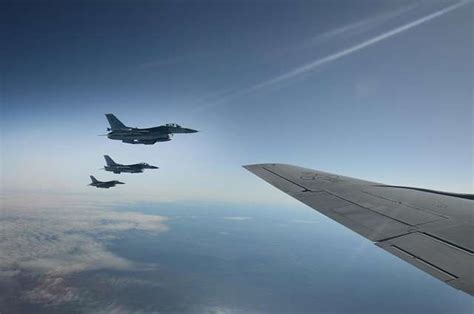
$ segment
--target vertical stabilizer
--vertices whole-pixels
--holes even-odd
[[[90,175],[90,176],[92,183],[98,183],[98,181],[94,176]]]
[[[127,127],[113,114],[105,114],[106,117],[110,125],[110,129],[113,131],[114,130],[127,129]]]
[[[107,166],[113,166],[117,164],[112,160],[112,158],[110,156],[106,155],[104,155],[104,158],[106,162]]]

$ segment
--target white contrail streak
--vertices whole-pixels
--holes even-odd
[[[393,19],[398,18],[409,12],[410,12],[419,7],[419,4],[414,4],[397,10],[367,18],[363,20],[358,21],[351,24],[347,24],[342,26],[325,32],[317,35],[304,43],[296,49],[306,48],[304,47],[313,46],[327,40],[340,36],[354,34],[363,32],[368,30],[378,25],[386,22]]]
[[[255,85],[246,90],[248,92],[252,92],[282,82],[313,70],[325,64],[368,47],[379,42],[411,29],[417,26],[441,16],[462,6],[472,1],[470,0],[460,2],[444,8],[412,22],[398,27],[392,30],[367,40],[363,42],[328,56],[298,67],[286,73],[271,79]]]
[[[245,89],[230,94],[214,103],[205,105],[197,110],[198,111],[220,104],[228,102],[236,98],[255,92],[264,88],[271,87],[289,80],[311,72],[323,65],[368,47],[406,31],[432,20],[456,9],[469,3],[472,3],[472,0],[465,0],[446,7],[428,15],[372,38],[328,56],[316,60],[293,69],[283,74],[257,84]]]

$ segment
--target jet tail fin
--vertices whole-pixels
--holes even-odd
[[[98,181],[94,176],[90,175],[90,176],[92,183],[97,183]]]
[[[110,156],[106,155],[104,155],[104,158],[106,162],[107,166],[112,166],[116,165],[116,164]]]
[[[105,114],[106,117],[110,125],[110,129],[113,130],[126,129],[127,127],[113,114]]]

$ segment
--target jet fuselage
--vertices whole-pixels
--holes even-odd
[[[158,169],[158,167],[146,164],[147,163],[137,163],[139,164],[124,165],[118,164],[112,165],[108,165],[104,166],[104,170],[112,172],[118,174],[119,174],[123,172],[128,173],[142,173],[144,169]]]
[[[93,186],[94,186],[97,188],[108,188],[113,187],[118,184],[125,184],[125,183],[115,180],[111,181],[99,181],[93,182],[88,185]]]
[[[125,143],[151,145],[157,142],[163,142],[170,141],[173,134],[178,134],[195,133],[198,131],[191,129],[182,127],[177,124],[172,123],[156,127],[148,128],[131,128],[126,126],[112,114],[106,114],[107,119],[111,127],[106,130],[110,131],[107,135],[108,138],[114,140],[120,140]]]

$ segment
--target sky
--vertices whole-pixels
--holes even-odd
[[[251,201],[271,203],[294,202],[289,197],[260,181],[240,166],[251,163],[281,162],[394,185],[406,185],[458,192],[473,192],[473,3],[468,1],[340,1],[219,2],[215,1],[129,1],[106,2],[2,1],[0,5],[1,34],[0,69],[1,192],[3,198],[42,199],[57,195],[81,195],[98,199]],[[201,131],[195,134],[178,135],[170,142],[149,146],[124,144],[99,135],[106,133],[105,113],[113,113],[129,127],[150,127],[172,122]],[[102,171],[104,153],[121,163],[147,162],[161,168],[139,175],[115,175]],[[100,180],[119,179],[127,184],[110,190],[98,190],[87,186],[90,173]]]

